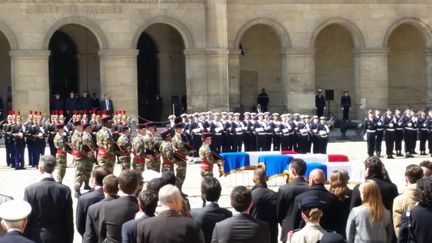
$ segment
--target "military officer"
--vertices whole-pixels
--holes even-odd
[[[130,131],[129,127],[124,125],[119,128],[120,133],[120,137],[117,139],[117,143],[121,150],[122,150],[120,155],[119,156],[119,160],[122,166],[122,170],[129,169],[130,169],[131,165],[131,161],[130,152],[131,148]]]
[[[153,170],[159,172],[160,172],[160,167],[161,165],[159,152],[160,142],[157,138],[156,135],[156,124],[153,122],[147,122],[146,124],[145,122],[146,128],[146,134],[144,140],[144,145],[146,152],[146,165],[147,169]]]
[[[266,145],[266,136],[267,124],[265,120],[264,119],[264,115],[263,113],[259,113],[258,116],[258,121],[256,121],[254,128],[256,136],[257,146],[257,151],[265,151]]]
[[[427,120],[426,111],[422,110],[420,113],[420,114],[417,119],[418,131],[420,143],[420,155],[426,155],[426,143],[428,136],[429,132],[427,126]]]
[[[48,136],[48,142],[50,150],[50,154],[53,156],[57,155],[56,154],[56,149],[54,145],[54,138],[56,134],[56,125],[58,117],[57,111],[53,111],[53,112],[50,117],[50,121],[49,123],[45,125],[45,130]]]
[[[199,150],[199,155],[201,162],[201,176],[204,177],[208,176],[213,177],[213,165],[216,164],[219,166],[219,172],[221,177],[223,174],[223,166],[221,161],[214,158],[214,157],[211,150],[210,151],[210,147],[212,140],[212,134],[210,133],[203,133],[202,136],[202,141],[203,139],[202,145]]]
[[[395,124],[394,122],[395,128],[395,146],[396,156],[401,157],[403,156],[401,152],[402,150],[402,142],[403,138],[404,128],[402,125],[401,119],[402,117],[401,112],[399,108],[397,108],[396,107],[394,116]]]
[[[271,138],[273,146],[273,151],[280,151],[281,144],[282,128],[282,124],[280,120],[279,122],[279,113],[273,113],[272,115],[272,119],[269,123],[270,129],[272,132],[272,138]]]
[[[142,172],[145,170],[145,159],[146,155],[145,154],[146,152],[144,142],[146,131],[145,125],[143,124],[138,124],[137,127],[137,134],[134,138],[133,137],[131,150],[134,156],[132,163],[132,168],[137,171]]]
[[[365,118],[363,126],[364,131],[364,135],[366,139],[367,143],[367,150],[368,156],[373,156],[374,154],[375,145],[376,131],[376,120],[374,116],[374,114],[372,110],[369,110],[368,112],[368,116],[369,117]]]
[[[415,124],[412,116],[411,115],[411,110],[406,108],[405,112],[400,121],[400,125],[405,128],[404,129],[404,135],[405,153],[405,157],[408,158],[413,157],[413,152],[414,148],[412,144],[412,136],[416,136],[417,132],[415,128]]]
[[[80,121],[76,121],[73,123],[74,127],[74,131],[71,138],[72,153],[75,167],[75,171],[74,188],[75,193],[74,195],[77,199],[81,194],[80,190],[82,185],[85,180],[85,173],[86,168],[85,163],[86,157],[86,153],[83,147],[83,125]]]
[[[173,172],[174,174],[174,162],[173,147],[171,142],[172,138],[172,134],[170,129],[166,129],[160,132],[160,134],[162,141],[159,151],[160,151],[160,158],[162,161],[162,172]]]
[[[316,115],[319,117],[323,116],[325,107],[326,106],[325,102],[325,98],[323,94],[321,89],[318,89],[317,92],[317,96],[316,94],[315,99]]]
[[[175,133],[171,141],[174,153],[179,153],[185,157],[183,158],[186,158],[189,153],[190,153],[189,149],[187,149],[182,138],[183,125],[180,123],[174,125],[174,129]],[[174,163],[176,167],[176,186],[181,190],[183,184],[185,179],[187,166],[186,160],[182,159],[174,158]]]
[[[85,123],[83,126],[83,134],[82,136],[83,144],[85,147],[85,152],[86,154],[84,164],[85,168],[84,172],[84,189],[88,190],[91,189],[89,185],[89,181],[91,176],[91,172],[93,168],[93,165],[97,162],[96,160],[95,151],[96,147],[94,144],[92,136],[92,127],[89,123]]]
[[[428,130],[428,146],[429,154],[431,154],[432,156],[432,110],[429,110],[428,112],[428,116],[426,121]]]
[[[319,119],[317,116],[313,116],[312,119],[312,123],[311,123],[309,128],[310,130],[310,141],[312,142],[313,148],[313,153],[316,154],[320,152],[320,143],[318,131],[319,127]]]
[[[101,122],[102,127],[97,133],[96,138],[98,150],[97,155],[97,160],[98,164],[103,166],[112,173],[114,168],[114,151],[113,144],[115,141],[113,138],[111,130],[111,124],[109,120],[110,118],[109,116],[106,116],[102,117]]]
[[[22,123],[22,118],[19,111],[18,110],[15,116],[15,123],[11,130],[11,132],[15,153],[15,170],[24,169],[24,161],[25,139],[24,134],[26,131],[26,129]]]
[[[234,119],[231,126],[233,131],[233,143],[232,141],[233,147],[233,152],[241,152],[242,150],[242,146],[243,134],[246,129],[240,119],[240,113],[235,113],[234,115]]]
[[[382,142],[384,134],[384,127],[381,114],[379,110],[375,110],[376,135],[375,142],[375,151],[377,156],[379,157],[381,156],[381,152]]]
[[[56,178],[59,183],[62,183],[63,179],[65,175],[67,164],[67,155],[66,142],[64,129],[64,125],[62,124],[57,124],[56,127],[56,134],[53,141],[56,149],[56,166],[57,174]]]
[[[330,132],[330,131],[329,127],[325,124],[326,118],[327,117],[320,117],[320,122],[318,126],[318,137],[317,135],[318,141],[319,150],[318,152],[322,154],[326,154],[327,153],[328,135]]]
[[[13,116],[11,112],[8,112],[7,118],[7,122],[3,125],[2,130],[5,139],[6,159],[7,165],[14,169],[15,166],[15,148],[14,148],[11,134],[11,130],[15,122],[12,118],[12,116]]]
[[[393,159],[393,152],[395,139],[396,127],[396,121],[391,110],[389,109],[388,109],[385,116],[383,118],[383,124],[385,131],[385,137],[384,137],[386,145],[386,154],[388,159]]]

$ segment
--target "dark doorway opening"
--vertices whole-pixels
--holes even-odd
[[[138,68],[137,66],[138,84],[138,111],[140,119],[140,122],[144,122],[144,119],[149,120],[155,120],[155,115],[150,103],[151,100],[154,100],[155,95],[159,93],[159,85],[158,60],[157,56],[158,54],[158,50],[156,44],[150,36],[146,33],[142,33],[139,39],[137,49],[138,47],[139,53],[137,58]]]
[[[72,91],[76,92],[79,90],[78,83],[78,70],[77,49],[75,44],[71,38],[66,34],[61,31],[56,31],[53,35],[50,41],[49,46],[49,50],[51,51],[49,61],[49,75],[50,89],[52,93],[51,95],[57,92],[60,93],[61,97],[68,97],[69,92]]]

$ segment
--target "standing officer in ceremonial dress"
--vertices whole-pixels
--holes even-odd
[[[83,125],[83,133],[82,137],[84,148],[84,153],[86,153],[84,164],[85,169],[84,172],[84,189],[88,190],[91,189],[89,185],[89,181],[91,176],[91,172],[93,168],[93,165],[96,164],[96,157],[95,153],[96,147],[93,141],[92,134],[92,126],[88,123],[87,123]]]
[[[172,146],[173,148],[173,152],[178,154],[184,158],[182,159],[174,157],[174,163],[176,167],[176,186],[181,190],[183,184],[185,179],[186,173],[187,164],[186,159],[187,155],[192,151],[189,151],[184,144],[185,142],[182,137],[182,133],[183,125],[180,123],[174,125],[174,129],[175,133],[171,141]]]
[[[310,141],[312,142],[313,148],[313,153],[316,154],[320,152],[319,139],[318,131],[319,125],[319,119],[317,116],[313,116],[312,118],[312,122],[309,127],[310,131]]]
[[[271,138],[273,145],[273,151],[278,151],[280,150],[282,131],[282,126],[280,121],[279,120],[279,113],[273,113],[272,115],[272,119],[269,123],[270,129],[272,132],[272,138]]]
[[[240,113],[235,113],[234,115],[234,119],[231,123],[231,127],[233,131],[232,130],[233,136],[232,134],[233,138],[232,144],[233,148],[232,147],[233,152],[241,152],[242,150],[242,146],[243,136],[245,128],[244,125],[240,119]]]
[[[417,118],[417,122],[419,138],[420,142],[420,155],[426,155],[426,140],[427,142],[429,132],[428,131],[427,122],[426,111],[422,110],[420,114]]]
[[[264,151],[271,151],[272,139],[273,131],[270,126],[270,112],[264,112],[264,120],[266,125],[265,126],[265,136],[264,147]]]
[[[131,150],[134,156],[132,163],[132,168],[137,171],[142,173],[145,169],[145,162],[146,154],[144,142],[145,135],[146,133],[146,129],[144,124],[138,124],[137,127],[137,135],[133,138],[132,142],[132,146]]]
[[[223,166],[222,161],[215,158],[211,150],[210,149],[210,145],[212,141],[212,134],[208,133],[203,133],[202,136],[202,141],[203,139],[202,145],[199,150],[199,155],[201,162],[201,176],[204,177],[208,176],[213,177],[213,164],[217,164],[219,168],[219,176],[223,176]]]
[[[40,112],[35,116],[36,120],[34,124],[32,134],[34,138],[33,160],[33,167],[38,167],[39,161],[40,156],[45,154],[45,150],[46,142],[45,137],[46,133],[43,126],[42,121],[41,112]]]
[[[258,116],[258,121],[256,121],[254,128],[254,129],[256,136],[257,150],[255,151],[265,151],[266,133],[267,125],[264,119],[263,114],[264,113],[259,113]]]
[[[401,112],[399,108],[397,108],[396,107],[394,116],[395,124],[395,146],[396,156],[401,157],[403,156],[401,152],[402,150],[402,143],[404,131],[404,127],[402,125],[402,117]]]
[[[86,163],[87,156],[86,152],[83,147],[83,126],[80,121],[76,121],[73,123],[74,127],[74,132],[72,135],[71,140],[72,152],[75,168],[75,174],[74,185],[75,197],[78,198],[81,194],[80,190],[83,183],[85,181],[86,167],[85,163]]]
[[[162,140],[159,151],[160,151],[160,157],[162,161],[162,173],[165,172],[170,172],[174,173],[174,154],[173,147],[171,142],[172,136],[171,131],[172,130],[166,129],[160,132],[160,133]]]
[[[67,164],[67,152],[73,152],[71,151],[67,151],[66,144],[65,134],[64,129],[64,125],[62,124],[57,124],[56,127],[56,134],[53,141],[56,149],[56,166],[57,174],[56,178],[59,183],[62,183],[63,179],[65,175]]]
[[[377,156],[379,157],[381,156],[381,152],[382,142],[384,134],[384,127],[382,119],[382,117],[379,110],[375,110],[375,118],[376,130],[375,147],[375,151]]]
[[[58,117],[57,111],[53,111],[55,112],[50,116],[50,121],[47,125],[46,123],[45,130],[47,134],[48,138],[49,139],[47,139],[50,150],[50,154],[53,156],[57,155],[56,154],[56,149],[54,145],[54,138],[56,134],[56,125]]]
[[[431,154],[432,156],[432,110],[429,110],[428,112],[428,116],[426,122],[427,126],[426,126],[428,130],[428,146],[429,154]]]
[[[290,150],[293,148],[290,148],[289,133],[290,128],[287,117],[287,114],[281,114],[281,118],[280,127],[282,133],[280,141],[281,141],[281,149],[282,151],[286,150]]]
[[[15,152],[15,170],[24,169],[24,158],[25,144],[25,140],[24,133],[26,132],[26,128],[25,127],[21,122],[22,117],[21,116],[18,111],[18,113],[15,117],[15,123],[11,130],[12,139]]]
[[[257,119],[257,113],[253,112],[251,113],[250,114],[251,117],[250,122],[250,131],[251,129],[250,138],[250,151],[258,151],[258,145],[257,140],[258,142],[257,134],[255,130],[255,128],[258,122]]]
[[[2,132],[4,137],[6,153],[6,158],[7,166],[9,166],[12,168],[16,167],[15,166],[15,148],[13,144],[11,132],[12,128],[13,127],[15,122],[14,119],[14,115],[12,115],[10,111],[7,117],[7,123],[4,124],[2,128]]]
[[[252,130],[251,129],[250,112],[246,112],[243,114],[244,118],[241,122],[243,127],[243,132],[242,139],[244,146],[244,152],[251,151],[251,145],[250,143]]]
[[[363,126],[364,131],[364,135],[366,139],[367,143],[367,150],[368,156],[373,156],[374,154],[375,145],[376,131],[376,120],[374,116],[374,114],[372,110],[369,110],[368,112],[368,116],[365,120]]]
[[[300,119],[296,125],[297,134],[298,148],[298,152],[303,154],[307,153],[308,149],[309,131],[308,124],[306,124],[304,115],[303,114],[300,118]]]
[[[405,157],[408,158],[413,157],[411,144],[413,133],[416,133],[416,130],[414,129],[414,125],[412,121],[411,112],[409,109],[406,109],[404,114],[399,122],[401,127],[404,127],[404,135],[405,153]]]
[[[343,92],[343,96],[341,98],[341,106],[343,114],[343,120],[349,120],[349,112],[351,108],[351,96],[350,98],[348,90],[344,90]]]
[[[318,135],[317,137],[318,139],[319,153],[323,154],[327,154],[328,134],[330,133],[330,129],[329,128],[325,123],[326,117],[320,117],[320,122],[318,126]]]
[[[383,124],[385,131],[385,137],[384,137],[386,145],[386,154],[388,159],[393,159],[393,152],[395,140],[396,126],[396,120],[392,113],[393,112],[389,109],[388,109],[385,116],[383,118]]]
[[[24,137],[25,143],[27,146],[28,159],[29,165],[33,165],[34,143],[34,138],[32,137],[33,125],[34,124],[33,111],[29,111],[29,116],[28,114],[27,120],[24,124]]]
[[[153,170],[159,172],[160,172],[161,161],[160,160],[160,150],[159,152],[160,144],[161,142],[157,139],[156,134],[156,127],[155,123],[151,122],[148,122],[144,125],[146,125],[146,134],[144,140],[144,145],[146,152],[146,165],[147,169]]]
[[[131,159],[130,154],[132,143],[131,145],[130,134],[130,130],[128,126],[123,125],[119,127],[120,135],[118,139],[117,140],[117,144],[121,150],[119,156],[119,162],[120,162],[122,166],[122,170],[129,169],[130,169],[131,165]]]
[[[97,133],[96,138],[98,150],[97,155],[97,160],[98,164],[103,166],[104,167],[112,173],[114,168],[114,151],[113,144],[115,141],[113,138],[111,131],[111,125],[109,121],[109,116],[105,116],[101,118],[102,127]]]
[[[326,106],[325,102],[325,98],[323,94],[321,89],[318,89],[317,92],[317,96],[316,94],[315,99],[316,114],[319,118],[320,117],[324,115],[324,110]]]
[[[222,145],[223,135],[222,135],[224,128],[224,126],[221,120],[220,121],[220,117],[219,113],[214,113],[214,118],[212,128],[210,132],[213,134],[213,140],[215,140],[211,143],[211,147],[218,153],[220,153],[222,150]]]

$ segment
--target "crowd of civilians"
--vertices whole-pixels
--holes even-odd
[[[330,176],[329,187],[325,187],[326,175],[321,169],[315,169],[305,179],[306,163],[300,159],[294,159],[291,163],[290,181],[276,192],[268,188],[266,182],[268,178],[263,168],[257,168],[254,172],[254,187],[250,190],[243,186],[234,187],[229,198],[235,213],[218,206],[218,202],[222,189],[218,180],[213,177],[203,177],[201,184],[203,207],[191,209],[187,198],[175,185],[175,175],[170,172],[164,172],[160,177],[144,182],[142,175],[132,170],[123,170],[119,176],[115,176],[102,167],[95,167],[92,173],[93,190],[79,197],[75,216],[75,225],[84,243],[110,242],[139,243],[193,243],[197,242],[240,243],[275,243],[279,241],[295,243],[356,242],[374,243],[401,242],[415,242],[428,243],[432,242],[432,179],[432,162],[426,160],[419,165],[410,165],[406,167],[405,176],[407,186],[405,191],[399,195],[396,186],[391,181],[381,160],[377,157],[369,157],[364,161],[366,181],[350,189],[347,186],[349,178],[347,171],[333,171]],[[9,242],[21,242],[72,243],[74,238],[73,212],[71,191],[68,187],[56,182],[52,176],[56,162],[53,156],[42,156],[39,166],[41,180],[27,187],[24,194],[24,200],[10,200],[0,205],[0,215],[5,235],[0,238],[0,243]]]

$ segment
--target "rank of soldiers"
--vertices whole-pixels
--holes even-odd
[[[201,137],[205,133],[211,133],[212,137],[211,150],[218,153],[225,152],[252,151],[269,151],[292,150],[301,153],[326,153],[329,130],[324,117],[319,118],[315,116],[311,118],[307,115],[293,114],[263,113],[255,113],[245,112],[241,120],[241,113],[226,112],[202,112],[204,113],[184,114],[181,115],[181,122],[183,125],[183,140],[190,144],[197,153],[202,143]],[[170,123],[169,127],[173,128],[178,121],[174,115],[169,116]]]
[[[376,156],[381,156],[381,147],[383,140],[385,141],[387,158],[392,159],[394,154],[399,157],[404,156],[402,153],[402,142],[404,142],[404,148],[405,157],[409,158],[416,154],[417,139],[420,141],[419,145],[420,155],[426,155],[426,142],[428,145],[428,150],[429,154],[432,154],[432,110],[427,111],[423,110],[416,112],[413,110],[408,108],[403,112],[398,108],[397,108],[393,111],[389,109],[383,114],[378,110],[369,110],[363,124],[364,134],[364,138],[367,142],[367,152],[369,156],[378,155]]]

